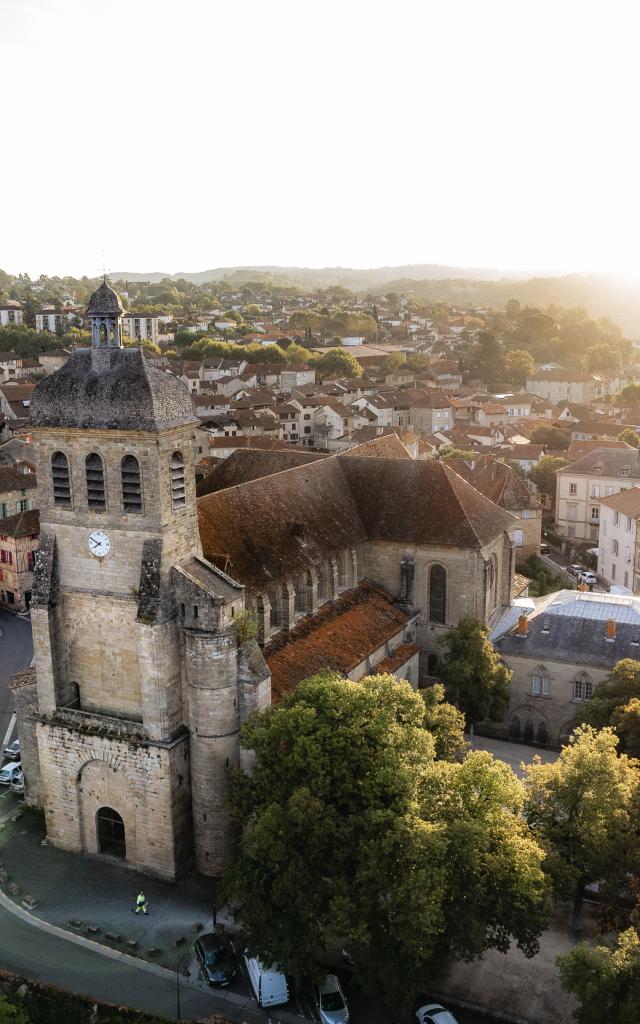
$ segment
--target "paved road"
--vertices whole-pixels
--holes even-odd
[[[14,709],[13,698],[8,689],[10,679],[14,673],[30,665],[33,654],[31,624],[29,620],[10,613],[0,609],[0,679],[0,744],[2,743]]]
[[[130,964],[108,958],[102,954],[75,944],[69,944],[24,922],[0,906],[0,932],[4,937],[0,959],[2,967],[19,975],[112,1003],[125,1004],[137,1010],[176,1019],[176,984],[173,978],[165,978]],[[260,1024],[268,1018],[261,1010],[238,1005],[182,983],[180,996],[182,1019],[204,1018],[218,1012],[233,1021],[253,1021]]]

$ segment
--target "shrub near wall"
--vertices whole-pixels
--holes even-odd
[[[16,1020],[26,1019],[31,1024],[165,1024],[170,1018],[159,1018],[91,999],[2,972],[0,972],[0,991],[6,998],[9,1003],[22,1013],[23,1017],[18,1016]]]

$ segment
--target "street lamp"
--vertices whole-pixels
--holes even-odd
[[[183,953],[178,959],[176,967],[176,988],[177,1010],[177,1020],[179,1023],[182,1019],[181,1016],[180,993],[180,976],[181,970],[186,961],[187,965],[190,961],[191,953]],[[189,972],[185,971],[186,976],[189,976]]]

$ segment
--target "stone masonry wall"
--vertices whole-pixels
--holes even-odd
[[[79,852],[98,853],[98,840],[96,814],[101,807],[110,807],[122,817],[125,827],[126,859],[132,866],[168,878],[174,878],[188,863],[190,852],[189,833],[177,830],[190,814],[190,797],[188,739],[186,735],[170,746],[163,747],[123,738],[111,738],[48,723],[38,723],[37,730],[43,785],[43,800],[49,841],[60,848]]]

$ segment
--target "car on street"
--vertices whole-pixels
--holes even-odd
[[[11,791],[20,794],[24,794],[24,778],[21,770],[13,779],[10,784]]]
[[[540,554],[547,555],[549,555],[550,551],[550,549],[549,545],[545,543],[541,543],[540,548]]]
[[[20,740],[16,739],[3,750],[3,754],[4,758],[12,762],[21,761],[20,744]]]
[[[17,762],[11,762],[4,765],[0,771],[0,785],[5,785],[9,786],[18,774],[22,772],[21,764]]]
[[[597,579],[597,575],[591,571],[586,570],[582,571],[578,574],[578,581],[588,584],[596,584],[598,580]]]
[[[420,1024],[459,1024],[451,1012],[447,1010],[439,1004],[429,1004],[421,1007],[416,1011],[416,1018]]]
[[[570,564],[567,568],[568,572],[575,576],[579,576],[580,573],[584,571],[584,567],[580,564]]]
[[[336,975],[330,974],[325,976],[320,983],[315,986],[315,999],[319,1014],[321,1024],[348,1024],[349,1018],[349,1012],[345,997],[339,981]]]
[[[226,943],[220,936],[212,933],[205,933],[197,938],[194,944],[194,952],[202,973],[209,985],[216,986],[224,986],[229,984],[236,975],[236,967]]]

